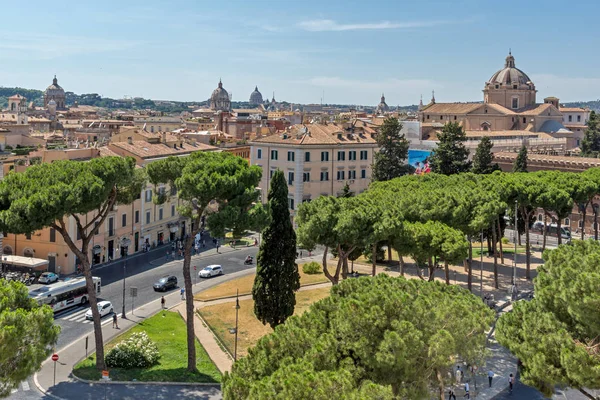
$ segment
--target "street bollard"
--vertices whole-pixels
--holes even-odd
[[[88,341],[89,337],[87,335],[86,337],[85,343],[86,359],[88,355]]]

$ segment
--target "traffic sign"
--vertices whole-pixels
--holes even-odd
[[[52,356],[52,360],[56,362],[57,360],[58,362],[59,358],[58,354],[53,354]]]
[[[109,371],[107,370],[103,370],[102,373],[102,379],[105,380],[109,380]]]
[[[137,287],[130,287],[130,296],[133,297],[137,297],[137,293],[138,289]]]

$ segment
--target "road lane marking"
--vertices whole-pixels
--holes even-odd
[[[27,381],[23,381],[22,383],[22,387],[23,391],[29,391],[30,389],[29,383]]]

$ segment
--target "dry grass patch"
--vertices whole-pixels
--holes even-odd
[[[248,348],[256,344],[261,337],[272,332],[272,330],[269,325],[264,325],[255,318],[254,311],[254,304],[252,300],[244,300],[240,302],[238,326],[239,331],[238,338],[238,356],[246,356]],[[228,302],[201,308],[198,311],[233,355],[234,350],[234,335],[229,332],[229,329],[235,327],[235,302]],[[295,315],[300,315],[309,308],[311,304],[330,295],[330,287],[300,291],[296,293],[296,300]]]
[[[195,300],[203,301],[207,301],[236,295],[236,290],[239,290],[239,295],[244,295],[251,294],[255,276],[255,273],[225,282],[214,287],[201,292],[194,296]],[[328,282],[328,280],[322,272],[318,274],[306,274],[301,270],[304,263],[298,265],[301,286],[319,283]],[[331,273],[335,273],[335,267],[328,266],[328,269]]]

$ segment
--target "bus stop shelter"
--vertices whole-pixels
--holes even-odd
[[[37,258],[20,256],[10,255],[3,255],[2,260],[3,268],[6,270],[14,270],[28,272],[38,271],[43,272],[48,270],[49,261],[47,260]]]

